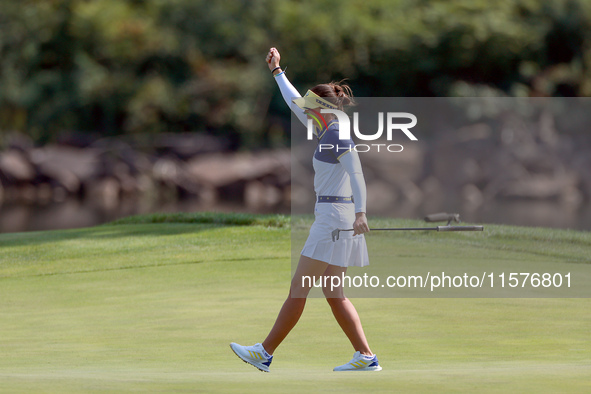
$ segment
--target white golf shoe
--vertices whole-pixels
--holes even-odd
[[[333,371],[380,371],[383,369],[379,364],[377,356],[375,354],[372,356],[366,356],[357,351],[354,355],[352,360],[345,364],[334,368]]]
[[[264,372],[268,372],[271,370],[269,368],[272,361],[273,357],[266,352],[261,343],[258,343],[252,346],[243,346],[232,342],[230,345],[231,348],[237,356],[245,362],[254,366],[260,370]]]

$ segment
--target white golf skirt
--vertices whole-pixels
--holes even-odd
[[[360,267],[367,266],[369,262],[367,247],[364,235],[357,235],[353,237],[353,231],[340,232],[339,240],[332,242],[332,231],[336,229],[348,229],[352,228],[355,218],[355,208],[353,203],[316,203],[315,208],[315,220],[310,229],[310,233],[302,250],[301,255],[314,259],[326,262],[332,265],[344,267],[355,266]]]

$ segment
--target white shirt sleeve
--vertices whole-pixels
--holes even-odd
[[[362,212],[366,212],[366,203],[367,195],[366,186],[358,153],[354,150],[352,150],[348,153],[343,155],[339,160],[345,171],[349,174],[351,183],[356,213]]]
[[[302,109],[293,103],[292,99],[301,97],[300,93],[296,89],[290,82],[286,76],[284,72],[280,75],[274,77],[279,87],[284,100],[288,106],[294,113],[304,126],[307,126],[307,117]]]

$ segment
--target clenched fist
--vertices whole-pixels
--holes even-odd
[[[272,47],[269,51],[266,57],[266,60],[268,64],[270,70],[272,70],[279,66],[280,60],[280,56],[279,52],[276,48]]]

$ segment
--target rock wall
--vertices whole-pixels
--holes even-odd
[[[0,154],[0,201],[39,204],[73,197],[98,200],[104,206],[115,206],[128,196],[147,196],[155,200],[173,200],[191,196],[211,204],[221,201],[234,201],[253,209],[282,207],[288,209],[293,198],[294,206],[310,206],[314,200],[311,156],[314,146],[294,147],[292,152],[288,149],[229,153],[223,140],[199,134],[177,134],[159,135],[147,142],[127,142],[122,139],[102,139],[82,146],[68,141],[37,148],[21,134],[5,138],[5,148]],[[576,207],[591,200],[591,142],[583,138],[579,140],[557,134],[549,120],[542,119],[539,127],[534,128],[512,123],[508,118],[498,131],[485,124],[476,124],[456,131],[429,143],[406,144],[403,153],[387,152],[360,154],[368,187],[368,201],[374,214],[385,211],[394,203],[417,205],[432,199],[455,198],[475,207],[492,200],[522,199],[533,200],[550,200]],[[291,161],[291,153],[299,160]]]
[[[20,202],[32,204],[41,204],[53,201],[62,201],[69,197],[99,200],[102,206],[115,206],[127,197],[143,196],[158,200],[172,200],[193,196],[210,203],[229,200],[243,203],[250,207],[273,206],[289,203],[290,169],[290,150],[282,150],[236,153],[225,152],[223,140],[197,134],[174,134],[167,137],[160,135],[148,144],[129,143],[119,139],[104,139],[82,147],[67,143],[36,147],[20,134],[7,138],[6,148],[0,154],[0,202],[9,203]]]

